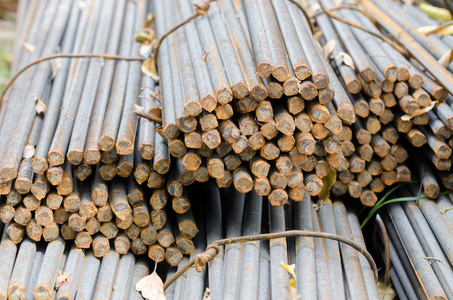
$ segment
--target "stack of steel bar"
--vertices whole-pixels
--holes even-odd
[[[153,108],[150,99],[155,83],[140,73],[141,62],[78,58],[74,60],[63,59],[58,63],[43,62],[25,72],[12,87],[1,110],[1,172],[0,205],[0,221],[10,224],[6,231],[11,241],[17,244],[24,239],[53,241],[61,237],[65,240],[74,240],[77,247],[83,249],[92,248],[96,257],[106,256],[111,246],[121,255],[130,251],[138,255],[147,252],[150,258],[159,262],[165,259],[171,264],[178,263],[177,259],[192,253],[191,240],[198,231],[191,210],[187,192],[181,183],[184,175],[180,161],[174,162],[174,170],[170,174],[167,188],[165,175],[170,169],[170,159],[165,141],[159,134],[155,134],[155,124],[144,119],[138,121],[134,113],[134,104],[141,104],[147,112]],[[138,57],[140,44],[133,40],[133,34],[144,26],[148,1],[107,0],[103,1],[43,1],[34,1],[18,22],[25,22],[19,43],[25,43],[26,47],[21,45],[22,53],[15,56],[14,71],[37,57],[53,54],[60,48],[65,53],[100,54]],[[44,114],[38,110],[46,107]],[[166,205],[170,198],[172,207]]]
[[[192,268],[166,290],[166,299],[201,299],[209,287],[211,299],[234,299],[267,298],[289,299],[290,273],[284,269],[282,263],[287,265],[296,264],[294,284],[299,294],[315,299],[347,298],[378,299],[377,288],[374,274],[367,260],[351,247],[332,240],[323,240],[319,238],[300,237],[275,239],[268,241],[253,241],[222,246],[219,255],[200,273]],[[153,261],[130,253],[121,255],[109,249],[103,258],[99,258],[90,250],[80,249],[60,238],[49,243],[45,246],[27,238],[19,246],[13,243],[4,230],[0,246],[0,299],[90,299],[143,299],[135,289],[137,281],[153,271]],[[265,198],[253,192],[242,194],[236,191],[220,190],[212,180],[207,186],[207,192],[200,190],[194,205],[195,213],[202,218],[200,233],[194,240],[195,251],[191,257],[204,251],[208,243],[227,237],[282,231],[286,228],[324,232],[338,234],[365,247],[357,217],[354,211],[346,208],[342,202],[325,202],[317,212],[307,192],[303,200],[285,208],[270,206]],[[159,263],[158,272],[169,278],[178,268]],[[179,268],[189,260],[185,258],[179,262]]]
[[[162,134],[167,141],[170,154],[181,159],[184,168],[196,174],[200,168],[207,169],[209,176],[216,179],[219,187],[226,187],[232,184],[241,192],[245,193],[253,189],[260,195],[268,196],[271,204],[279,206],[287,203],[288,199],[301,200],[306,189],[313,197],[322,190],[322,178],[326,176],[330,167],[343,171],[349,164],[341,152],[341,143],[337,135],[342,131],[342,121],[349,125],[355,121],[353,107],[330,66],[322,56],[311,34],[309,25],[302,12],[294,8],[288,1],[248,0],[243,2],[243,24],[237,17],[233,0],[211,2],[206,17],[200,17],[179,29],[162,43],[158,58],[163,118]],[[190,0],[155,1],[156,28],[158,37],[191,16],[195,10]]]
[[[298,294],[305,299],[379,299],[375,278],[365,258],[348,246],[332,240],[307,237],[295,238],[278,238],[267,241],[251,241],[240,244],[229,244],[222,248],[218,256],[199,273],[192,269],[170,286],[166,292],[167,299],[201,299],[205,290],[209,287],[211,299],[292,299],[297,296],[290,297],[290,279],[293,279]],[[265,198],[253,192],[244,195],[234,191],[233,196],[226,194],[226,199],[212,183],[206,196],[206,226],[195,239],[196,253],[203,252],[207,244],[222,238],[252,235],[269,232],[274,233],[290,229],[309,230],[339,234],[365,246],[357,216],[353,210],[345,207],[344,203],[327,201],[316,211],[307,191],[303,200],[284,207],[271,206]],[[295,278],[283,268],[283,264],[294,265]],[[167,273],[167,279],[173,275],[177,268],[170,268]],[[188,260],[181,261],[179,268]]]
[[[443,195],[433,200],[429,199],[389,204],[387,209],[376,219],[385,225],[385,231],[381,232],[380,253],[388,252],[391,263],[390,275],[395,289],[400,299],[453,299],[453,266],[452,255],[453,247],[452,243],[453,235],[453,194]],[[402,189],[399,193],[403,197],[414,196],[426,196],[419,192],[419,186],[414,185],[410,188]]]
[[[361,11],[354,8],[348,9],[337,9],[332,0],[307,0],[303,2],[309,6],[317,24],[323,32],[324,42],[324,54],[331,59],[346,90],[354,106],[357,121],[349,127],[343,126],[343,130],[349,130],[349,139],[343,143],[343,154],[349,159],[350,165],[349,169],[340,173],[333,189],[334,195],[341,195],[348,192],[353,197],[362,197],[362,201],[368,191],[379,192],[396,182],[406,182],[411,180],[411,170],[406,166],[409,149],[421,148],[423,154],[418,161],[427,167],[417,169],[421,178],[424,170],[430,170],[429,161],[440,171],[449,171],[451,166],[452,145],[450,141],[453,114],[452,105],[453,78],[450,67],[441,71],[430,69],[431,64],[436,66],[438,56],[448,52],[442,42],[433,46],[437,52],[426,53],[429,63],[408,58],[387,42],[390,35],[400,42],[399,31],[390,29],[399,24],[405,28],[400,31],[422,36],[403,22],[417,22],[414,18],[402,12],[387,0],[379,1],[367,1],[360,6]],[[380,25],[387,30],[383,35],[368,15],[375,17]],[[451,187],[451,175],[445,172],[444,179],[446,187]],[[416,40],[424,47],[431,44],[425,44],[426,36]],[[338,18],[354,23],[359,27],[350,26],[338,20]],[[372,195],[367,198],[373,205],[377,198]],[[434,197],[438,195],[427,192],[427,196]],[[331,10],[328,15],[321,10]],[[366,28],[365,32],[357,27]],[[378,12],[383,16],[378,18]]]

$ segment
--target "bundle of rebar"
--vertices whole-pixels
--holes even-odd
[[[251,241],[238,244],[228,244],[220,249],[220,253],[199,273],[193,268],[166,289],[166,299],[201,299],[207,288],[212,299],[292,299],[290,295],[299,295],[304,299],[379,299],[375,277],[366,259],[354,249],[337,241],[308,237],[274,238],[268,241]],[[271,206],[265,198],[253,192],[242,194],[237,192],[227,197],[212,186],[207,193],[206,224],[194,240],[197,251],[192,255],[203,252],[207,244],[220,239],[255,235],[261,233],[274,233],[294,229],[338,234],[354,241],[365,247],[364,240],[356,214],[352,208],[346,208],[341,201],[328,201],[316,209],[308,192],[304,193],[304,199],[284,207]],[[167,272],[167,280],[188,261],[184,259],[177,268],[170,268]],[[294,274],[289,273],[292,267]]]
[[[232,244],[220,247],[220,253],[200,273],[192,268],[166,290],[166,299],[202,299],[204,293],[208,293],[214,299],[272,298],[289,299],[290,286],[297,293],[314,299],[323,298],[345,298],[378,299],[375,275],[368,262],[361,254],[349,246],[333,240],[305,237],[292,237]],[[111,248],[103,258],[97,257],[93,251],[79,248],[71,242],[66,243],[61,237],[45,245],[27,238],[18,246],[7,236],[8,226],[3,232],[0,248],[0,299],[71,299],[143,299],[135,285],[142,278],[153,272],[155,263],[150,259],[128,253],[120,255]],[[303,200],[285,207],[271,207],[266,198],[253,193],[242,194],[232,189],[221,190],[211,180],[206,191],[199,191],[194,206],[194,211],[200,220],[200,232],[193,241],[194,251],[191,257],[203,252],[208,244],[219,239],[285,231],[285,228],[338,234],[365,247],[364,241],[356,214],[351,207],[346,208],[342,202],[326,201],[317,211],[307,191]],[[157,272],[169,278],[189,260],[181,257],[179,264],[168,265],[158,264]],[[284,265],[295,270],[293,276],[285,269]],[[171,260],[175,262],[176,253],[170,253]]]
[[[436,36],[426,36],[416,30],[427,16],[418,19],[413,17],[424,14],[412,5],[404,5],[412,14],[407,14],[405,10],[387,0],[381,1],[365,1],[359,7],[352,5],[341,8],[335,6],[330,0],[307,1],[316,20],[324,35],[324,54],[332,59],[341,80],[350,95],[358,121],[350,127],[355,138],[352,144],[343,144],[359,169],[364,172],[354,178],[349,171],[340,173],[333,190],[334,194],[341,195],[355,190],[360,195],[356,182],[362,183],[363,188],[378,192],[398,181],[406,182],[411,180],[411,171],[405,163],[410,154],[409,164],[416,166],[411,170],[416,172],[423,181],[424,190],[427,196],[434,198],[439,194],[440,189],[436,177],[444,182],[445,187],[450,188],[452,179],[450,174],[452,146],[451,141],[452,94],[453,90],[451,68],[451,64],[445,69],[436,61],[449,50],[447,45]],[[401,45],[413,58],[401,54]],[[420,148],[420,154],[411,152],[415,148]],[[344,20],[355,25],[349,27]],[[360,150],[356,155],[352,149]],[[434,172],[433,167],[439,171]]]
[[[149,101],[155,88],[153,79],[141,75],[140,45],[132,36],[144,26],[148,5],[147,1],[110,0],[109,1],[36,1],[19,16],[19,22],[22,26],[17,47],[22,50],[15,57],[12,70],[17,70],[36,58],[55,54],[59,51],[88,56],[74,59],[60,58],[59,62],[43,62],[30,68],[19,77],[7,94],[1,110],[2,172],[0,221],[10,224],[5,231],[14,244],[27,240],[51,242],[61,238],[74,241],[76,248],[91,249],[97,258],[108,254],[112,246],[119,255],[131,252],[137,255],[146,254],[156,262],[166,260],[171,265],[183,255],[190,255],[194,250],[191,240],[198,232],[192,212],[188,193],[181,181],[184,171],[166,181],[165,175],[170,169],[170,159],[165,141],[155,130],[155,124],[144,119],[138,120],[134,111],[136,103],[148,111],[158,102]],[[114,55],[127,58],[116,62],[107,58]],[[89,59],[90,54],[100,54],[106,58]],[[172,169],[181,170],[182,165],[175,160]]]
[[[453,199],[452,194],[442,195],[433,200],[420,193],[418,185],[413,185],[409,188],[400,190],[399,194],[404,197],[419,196],[426,198],[422,200],[389,204],[388,208],[377,219],[385,225],[385,231],[381,232],[381,243],[379,243],[379,253],[388,252],[387,259],[391,261],[391,268],[389,273],[396,291],[400,299],[451,299],[453,295],[453,267],[452,257],[453,217],[452,213]]]

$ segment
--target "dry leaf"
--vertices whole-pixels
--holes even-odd
[[[315,15],[321,12],[322,10],[320,4],[317,2],[315,3],[310,6],[311,14],[312,14],[311,16]]]
[[[134,110],[139,110],[137,111],[144,112],[145,111],[144,107],[140,106],[136,104],[134,104],[133,107]]]
[[[435,105],[436,104],[439,102],[435,101],[431,103],[432,104],[428,106],[421,109],[416,110],[413,114],[406,114],[402,116],[401,115],[401,120],[404,121],[410,121],[411,119],[428,112],[428,111],[432,110]]]
[[[157,71],[155,67],[154,58],[153,54],[152,56],[144,61],[141,66],[141,70],[146,76],[150,77],[154,80],[157,81],[159,80],[159,76],[157,75]]]
[[[291,286],[288,287],[289,293],[289,300],[299,300],[300,298],[300,294],[298,293],[296,288]]]
[[[164,293],[163,284],[163,283],[161,279],[157,274],[155,270],[153,273],[141,279],[136,285],[136,290],[140,292],[145,299],[154,300],[165,300],[166,298]]]
[[[444,53],[444,55],[440,58],[438,62],[445,68],[447,68],[449,64],[453,59],[453,49],[450,50]]]
[[[336,41],[333,39],[331,39],[324,45],[323,50],[324,57],[327,59],[329,59],[332,53],[336,46]]]
[[[156,38],[156,34],[154,29],[150,28],[142,28],[142,29],[136,32],[133,37],[136,41],[141,43],[146,42],[150,43],[152,40]]]
[[[344,0],[335,0],[334,3],[334,7],[339,7],[343,4]]]
[[[36,97],[35,99],[36,103],[36,113],[38,114],[45,113],[47,108],[46,104],[43,101]]]
[[[61,66],[62,62],[62,60],[61,58],[58,58],[50,60],[51,67],[52,79],[55,78],[56,75]]]
[[[206,16],[210,5],[209,1],[205,0],[201,0],[193,4],[195,6],[196,10],[197,13],[202,16]]]
[[[210,294],[211,290],[207,287],[205,291],[203,296],[203,300],[211,300],[211,296]]]
[[[26,42],[24,44],[24,48],[31,53],[33,53],[35,50],[35,46]]]
[[[205,50],[204,52],[203,50],[203,61],[207,62],[208,54],[209,53]]]
[[[67,282],[69,278],[69,274],[68,273],[59,271],[59,275],[56,277],[55,284],[55,290],[58,290],[61,285],[62,285],[66,282]]]
[[[326,200],[330,198],[330,190],[333,185],[336,181],[337,176],[336,171],[331,168],[330,168],[327,176],[326,176],[322,179],[323,183],[323,186],[321,191],[318,195],[318,199],[322,200]]]
[[[282,260],[281,264],[287,272],[291,274],[292,276],[292,277],[289,282],[291,287],[296,288],[296,279],[295,268],[295,264],[289,265],[285,264]]]
[[[155,18],[154,14],[150,13],[148,13],[146,17],[146,21],[144,25],[145,29],[147,27],[149,27],[154,23],[155,19]]]
[[[379,299],[384,300],[391,300],[396,298],[396,293],[394,289],[390,286],[386,286],[386,285],[380,282],[378,282],[378,289]]]
[[[145,56],[152,51],[153,48],[152,44],[148,43],[142,43],[140,47],[140,54],[141,56]]]
[[[316,30],[314,34],[314,37],[315,41],[316,41],[320,43],[321,40],[323,36],[323,31],[321,30]]]
[[[355,70],[355,66],[353,60],[350,55],[344,52],[340,52],[337,58],[343,57],[343,63],[348,66]]]
[[[24,159],[35,157],[34,156],[36,148],[36,145],[26,145],[24,149],[23,156]]]
[[[429,16],[434,19],[439,20],[443,22],[447,22],[453,20],[453,18],[449,11],[446,9],[438,7],[425,3],[420,3],[419,8]]]

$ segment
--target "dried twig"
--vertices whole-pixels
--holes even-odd
[[[31,67],[37,64],[47,61],[62,58],[98,58],[112,60],[137,61],[144,61],[145,59],[141,57],[128,57],[110,54],[80,54],[60,53],[62,54],[57,54],[45,57],[39,58],[29,63],[18,71],[8,82],[5,87],[0,96],[0,108],[1,110],[4,100],[4,98],[7,92],[12,85],[19,76]]]

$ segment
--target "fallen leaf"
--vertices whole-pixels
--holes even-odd
[[[396,298],[396,293],[394,289],[390,286],[388,286],[380,282],[378,282],[377,287],[378,289],[379,299],[384,300],[391,300]]]
[[[413,114],[406,114],[402,116],[401,115],[401,120],[404,121],[410,121],[411,119],[428,112],[428,111],[432,110],[435,105],[435,104],[439,103],[437,101],[433,101],[430,105],[421,109],[416,110]]]
[[[320,4],[317,2],[313,3],[310,7],[311,17],[321,12],[322,10]]]
[[[24,159],[31,158],[34,156],[36,148],[36,145],[26,145],[24,149],[23,156]]]
[[[140,47],[140,54],[141,56],[145,56],[152,51],[153,47],[150,43],[142,43]]]
[[[163,287],[163,283],[161,279],[155,271],[153,273],[147,276],[142,278],[136,285],[136,290],[140,292],[145,299],[154,300],[166,300]]]
[[[36,104],[36,113],[38,114],[45,113],[47,108],[46,104],[41,100],[37,97],[35,98]]]
[[[193,5],[195,6],[196,10],[197,13],[202,16],[206,16],[210,5],[209,1],[205,0],[200,0],[202,1],[195,2]]]
[[[343,4],[344,0],[335,0],[334,3],[334,7],[339,7]]]
[[[159,76],[157,74],[157,70],[155,66],[155,62],[153,54],[152,56],[144,61],[141,66],[141,70],[146,76],[150,77],[154,80],[157,81],[159,80]]]
[[[338,55],[337,59],[338,58],[343,58],[343,63],[348,66],[355,70],[355,67],[354,62],[352,58],[349,54],[346,53],[341,51]]]
[[[203,53],[203,61],[207,62],[208,54],[209,53],[205,50]]]
[[[203,300],[209,300],[211,299],[211,295],[210,294],[211,290],[207,287],[205,291],[203,296]]]
[[[58,58],[50,60],[51,67],[52,79],[55,78],[56,75],[61,66],[62,62],[62,60],[61,58]]]
[[[79,0],[78,5],[80,10],[82,10],[84,8],[85,4],[85,0]]]
[[[322,30],[318,30],[314,33],[314,37],[315,41],[320,42],[323,36],[323,32]]]
[[[142,28],[135,33],[133,38],[138,42],[142,43],[145,42],[150,42],[157,37],[154,29],[150,28]]]
[[[318,199],[322,200],[326,200],[330,198],[330,190],[333,185],[336,181],[337,176],[336,171],[331,168],[330,168],[327,176],[326,176],[322,179],[323,183],[323,187],[321,191],[318,195]]]
[[[36,47],[33,45],[29,43],[25,42],[24,44],[24,48],[31,53],[33,53],[34,52]]]
[[[289,293],[289,300],[299,300],[300,298],[300,294],[298,293],[296,288],[291,286],[288,287]]]
[[[58,290],[61,286],[62,285],[66,282],[67,282],[69,278],[69,274],[65,272],[59,271],[59,275],[56,277],[55,282],[55,290]]]
[[[296,288],[296,279],[295,268],[295,264],[289,265],[285,264],[282,260],[281,264],[285,269],[287,272],[291,274],[293,278],[291,278],[289,282],[291,287]]]
[[[434,19],[439,20],[443,22],[447,22],[453,20],[453,18],[449,11],[446,9],[438,7],[425,3],[421,3],[419,6],[420,10],[424,12],[430,17]]]
[[[450,51],[445,52],[443,56],[440,58],[438,62],[445,68],[447,68],[449,64],[453,59],[453,49],[448,50]]]
[[[133,107],[134,110],[139,110],[137,111],[144,112],[145,111],[144,107],[140,106],[136,104],[134,104]]]
[[[154,14],[150,13],[148,13],[146,17],[146,21],[144,25],[145,29],[147,27],[149,27],[154,23],[155,19],[155,18]]]
[[[324,45],[323,50],[323,54],[326,59],[329,59],[332,53],[336,46],[336,41],[333,39],[331,39]]]

